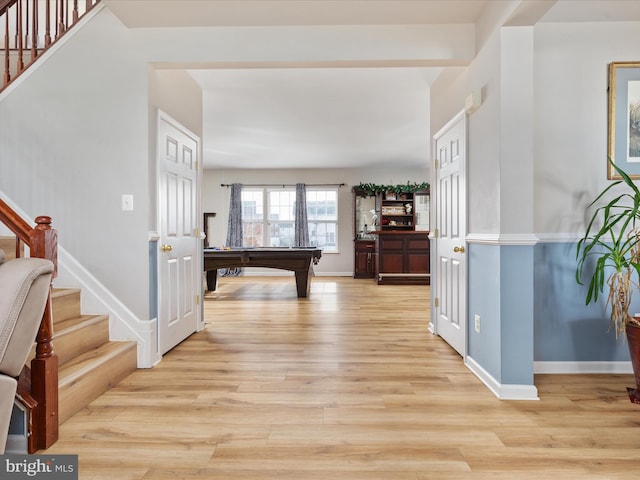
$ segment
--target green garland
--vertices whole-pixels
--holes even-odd
[[[412,184],[407,181],[407,184],[389,185],[379,185],[371,183],[361,183],[351,189],[354,191],[363,191],[369,194],[374,194],[386,192],[392,192],[399,193],[404,192],[409,193],[413,193],[417,191],[428,190],[430,186],[428,182],[424,182],[420,184],[415,182]]]

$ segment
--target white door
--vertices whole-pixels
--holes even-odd
[[[198,167],[199,139],[160,111],[158,118],[158,207],[160,235],[158,258],[158,296],[159,302],[158,319],[159,351],[162,355],[197,330],[201,313],[199,307],[202,271],[201,260],[201,244],[198,224]]]
[[[466,261],[466,186],[465,181],[466,147],[466,115],[462,111],[434,136],[434,156],[436,160],[435,176],[436,186],[435,211],[437,232],[435,236],[436,278],[432,283],[435,287],[436,293],[434,303],[434,309],[436,321],[435,328],[436,332],[459,353],[464,357],[466,353],[466,322],[467,288]]]

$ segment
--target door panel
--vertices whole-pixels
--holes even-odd
[[[200,311],[197,307],[199,300],[199,283],[201,268],[201,247],[197,221],[199,217],[197,200],[198,170],[197,154],[198,150],[198,139],[169,118],[161,114],[158,121],[158,190],[159,194],[158,205],[160,237],[158,293],[159,299],[158,324],[159,346],[160,353],[165,353],[198,329]]]
[[[434,149],[437,161],[436,176],[436,184],[438,188],[436,192],[436,226],[438,230],[436,237],[437,266],[436,277],[436,297],[438,301],[435,307],[436,332],[464,357],[466,353],[466,304],[467,300],[466,277],[466,188],[465,181],[466,147],[466,116],[462,113],[457,116],[434,137]]]

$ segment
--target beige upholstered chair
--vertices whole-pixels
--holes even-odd
[[[53,268],[52,262],[43,259],[31,258],[21,258],[4,262],[4,252],[0,249],[0,454],[4,453],[17,384],[16,378],[20,373],[32,348],[41,321],[48,296]]]

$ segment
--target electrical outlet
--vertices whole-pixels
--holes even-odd
[[[474,319],[475,327],[475,331],[478,333],[480,333],[480,316],[476,314],[475,313]]]

